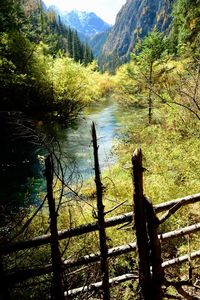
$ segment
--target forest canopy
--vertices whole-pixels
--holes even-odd
[[[67,118],[74,108],[77,107],[77,103],[83,105],[85,100],[81,95],[82,91],[78,89],[81,81],[81,85],[85,87],[85,96],[88,100],[92,100],[91,92],[87,97],[87,88],[90,89],[87,74],[87,67],[93,60],[92,52],[86,43],[81,42],[76,32],[65,26],[53,11],[45,11],[41,1],[16,1],[12,0],[6,1],[3,0],[0,16],[0,89],[2,98],[0,110],[20,110],[28,112],[56,112],[64,107],[65,101],[65,108],[62,114]],[[57,81],[57,70],[58,60],[66,71],[62,75],[63,82]],[[63,93],[62,84],[64,81],[67,85],[65,87],[65,100],[61,100]],[[80,75],[79,83],[75,86],[73,85],[79,76]],[[68,81],[69,73],[71,78],[73,77],[73,82]],[[72,107],[71,103],[75,100],[76,104]],[[76,95],[73,93],[76,89]]]

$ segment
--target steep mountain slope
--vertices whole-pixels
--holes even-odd
[[[111,30],[111,28],[108,28],[108,29],[89,38],[88,43],[91,48],[93,52],[94,57],[97,58],[100,54],[102,50],[103,46],[105,43]]]
[[[170,16],[174,0],[127,0],[126,4],[122,8],[117,15],[116,22],[111,31],[103,48],[103,56],[116,56],[126,59],[137,41],[147,35],[153,28],[157,28],[161,31],[164,31],[168,28],[171,21],[171,17]]]
[[[106,30],[111,26],[105,22],[94,13],[92,12],[83,12],[75,10],[74,10],[70,12],[65,12],[65,13],[61,15],[61,19],[64,24],[76,30],[81,37],[90,37],[95,35],[96,34],[101,33]]]

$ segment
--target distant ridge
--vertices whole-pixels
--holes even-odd
[[[74,10],[70,12],[66,12],[61,15],[61,18],[64,24],[69,26],[74,29],[79,33],[84,36],[89,37],[93,36],[96,34],[101,33],[111,27],[110,26],[110,25],[104,21],[94,13],[92,12]]]

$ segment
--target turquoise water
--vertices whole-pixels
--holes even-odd
[[[117,159],[112,150],[114,145],[119,138],[119,131],[121,124],[116,120],[119,113],[119,107],[111,102],[88,108],[77,118],[75,122],[66,128],[57,124],[44,124],[43,129],[46,134],[50,136],[49,140],[52,140],[56,147],[58,141],[61,152],[57,154],[62,158],[63,168],[65,174],[65,178],[69,184],[74,184],[78,179],[83,180],[94,176],[93,164],[93,153],[91,137],[91,126],[93,121],[96,126],[99,149],[99,158],[101,170],[107,168],[113,164]],[[1,150],[1,159],[0,164],[1,168],[0,177],[0,204],[8,210],[14,207],[29,207],[30,204],[40,203],[39,193],[45,191],[46,184],[44,174],[44,161],[43,156],[46,150],[39,147],[33,143],[32,138],[26,138],[13,134],[13,126],[10,127],[2,123],[1,129],[2,129],[1,135],[3,139]]]
[[[99,107],[92,110],[80,118],[76,129],[70,128],[66,130],[63,129],[62,138],[60,138],[60,143],[63,155],[63,159],[66,164],[75,164],[77,170],[85,179],[93,175],[93,154],[91,132],[91,127],[93,121],[96,126],[97,135],[98,139],[99,151],[99,157],[100,165],[101,169],[108,167],[114,163],[117,159],[112,150],[113,147],[119,137],[120,124],[117,122],[116,115],[118,109],[116,104],[110,104],[105,107]]]

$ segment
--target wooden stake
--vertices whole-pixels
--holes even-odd
[[[103,300],[109,300],[110,298],[109,280],[108,261],[108,251],[106,238],[105,225],[105,217],[103,201],[102,183],[101,182],[100,171],[98,155],[98,151],[97,140],[96,131],[94,123],[92,125],[92,133],[93,147],[94,155],[95,175],[95,179],[97,195],[97,199],[98,221],[99,230],[100,250],[100,261],[101,265],[102,281],[103,296]]]
[[[45,161],[46,171],[47,192],[47,196],[49,209],[50,220],[51,242],[51,248],[52,264],[53,278],[52,295],[52,299],[59,300],[65,300],[64,293],[62,282],[62,271],[61,269],[62,265],[58,239],[57,222],[57,214],[55,204],[55,200],[53,194],[53,160],[51,155],[49,155]]]
[[[163,298],[162,284],[164,281],[164,271],[162,267],[161,248],[161,246],[158,234],[158,228],[160,223],[159,220],[156,215],[151,202],[146,199],[145,198],[145,203],[147,222],[147,227],[149,239],[150,255],[150,259],[152,267],[152,299],[157,300],[159,300]]]
[[[142,153],[141,149],[137,149],[134,153],[132,158],[133,172],[134,202],[134,217],[136,232],[137,244],[139,264],[139,275],[140,295],[140,299],[148,300],[152,300],[151,293],[151,280],[150,269],[149,252],[148,239],[146,223],[145,206],[144,202],[143,187],[143,176],[142,157]]]

